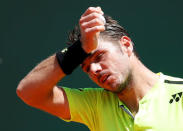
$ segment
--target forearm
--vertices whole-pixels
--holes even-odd
[[[81,32],[81,40],[79,37],[78,39],[73,45],[67,48],[67,49],[57,53],[57,55],[54,55],[50,57],[43,61],[38,65],[20,82],[18,86],[17,91],[18,96],[28,103],[37,102],[41,102],[52,95],[53,91],[53,88],[57,83],[60,80],[67,74],[71,74],[74,69],[80,64],[89,56],[91,52],[97,48],[98,40],[93,38],[96,38],[97,34],[98,33],[105,30],[105,22],[99,18],[101,18],[101,17],[105,20],[102,15],[104,15],[100,7],[94,8],[92,7],[87,9],[85,13],[82,16],[79,23]],[[71,62],[70,60],[72,60],[72,64]],[[92,29],[91,27],[92,24]]]
[[[25,102],[29,103],[34,102],[38,102],[52,94],[51,93],[53,88],[58,82],[58,81],[62,79],[65,75],[62,70],[58,63],[56,58],[55,55],[54,55],[44,60],[33,69],[26,77],[22,79],[18,86],[17,91],[18,96],[22,98]]]

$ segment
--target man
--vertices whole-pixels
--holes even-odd
[[[179,131],[183,131],[183,100],[182,96],[183,88],[183,79],[171,77],[161,74],[163,73],[156,74],[151,71],[141,63],[134,51],[133,43],[124,28],[119,25],[116,21],[109,17],[103,17],[104,14],[100,7],[89,7],[81,17],[79,22],[80,30],[74,30],[70,36],[70,40],[75,43],[70,47],[62,51],[57,53],[43,61],[32,70],[19,84],[17,90],[17,94],[23,101],[29,105],[47,112],[60,118],[66,121],[75,121],[87,125],[90,130],[95,131],[164,131],[162,130],[170,131],[174,130]],[[65,76],[72,73],[72,71],[81,63],[84,71],[89,75],[92,80],[102,88],[71,89],[64,87],[58,87],[56,84]]]

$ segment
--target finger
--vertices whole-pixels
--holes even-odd
[[[101,25],[99,26],[93,26],[95,27],[85,29],[85,32],[89,35],[93,35],[99,32],[101,32],[105,30],[105,26]]]
[[[94,7],[89,7],[82,16],[82,17],[90,14],[94,12],[99,13],[103,15],[104,14],[102,10],[100,9],[102,8],[96,7],[98,8]]]
[[[86,16],[82,17],[81,18],[79,22],[81,25],[83,22],[87,22],[92,20],[93,19],[98,18],[102,20],[105,25],[105,19],[103,15],[95,12],[93,13],[92,13]]]
[[[96,18],[92,20],[91,21],[82,23],[81,26],[82,29],[91,28],[95,26],[97,26],[104,25],[103,21],[100,19]]]

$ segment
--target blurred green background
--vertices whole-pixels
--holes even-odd
[[[67,37],[68,31],[72,29],[77,23],[83,12],[90,6],[101,6],[105,14],[111,15],[115,19],[129,31],[135,44],[142,61],[148,67],[155,72],[162,72],[165,74],[179,77],[183,77],[183,73],[182,69],[183,63],[182,57],[183,39],[182,40],[183,22],[183,1],[179,0],[1,0],[0,3],[0,81],[1,93],[0,97],[1,102],[0,109],[1,116],[0,117],[0,131],[53,131],[61,130],[68,131],[87,131],[88,129],[83,125],[76,123],[67,123],[49,114],[25,105],[16,95],[16,88],[20,80],[36,65],[41,61],[66,46]],[[90,81],[88,77],[78,68],[73,74],[64,78],[61,84],[72,88],[97,87],[94,83]]]

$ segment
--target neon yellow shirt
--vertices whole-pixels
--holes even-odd
[[[92,131],[183,131],[183,79],[170,77],[160,74],[160,78],[158,83],[140,100],[139,105],[139,110],[135,117],[132,116],[129,110],[118,98],[114,93],[105,90],[101,88],[92,88],[76,89],[64,88],[68,98],[70,109],[71,116],[71,120],[64,120],[67,121],[73,121],[85,124]]]

